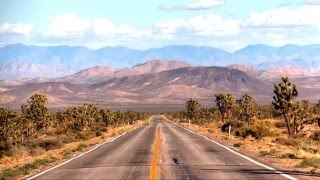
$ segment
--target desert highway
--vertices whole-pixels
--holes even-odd
[[[100,146],[94,150],[59,166],[52,168],[48,171],[38,174],[29,179],[139,179],[237,179],[295,179],[293,176],[274,170],[270,167],[243,156],[231,148],[222,146],[175,124],[166,122],[159,116],[154,116],[153,120],[150,124],[144,125]]]

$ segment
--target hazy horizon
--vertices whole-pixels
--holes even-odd
[[[58,45],[84,46],[95,49],[107,46],[115,46],[120,45],[137,49],[157,48],[173,44],[188,44],[198,46],[205,46],[216,47],[231,52],[251,44],[266,44],[272,46],[281,46],[288,44],[306,45],[319,43],[319,25],[318,20],[320,16],[319,8],[320,2],[316,0],[269,0],[268,2],[240,0],[178,0],[174,1],[164,0],[155,2],[141,0],[138,7],[133,1],[124,0],[113,2],[107,2],[100,0],[92,1],[42,1],[34,0],[28,1],[16,0],[6,1],[1,2],[0,32],[1,46],[17,43],[45,46]]]
[[[134,47],[131,47],[119,44],[117,45],[108,45],[95,48],[89,47],[91,46],[81,45],[69,45],[65,44],[55,45],[47,45],[41,44],[43,45],[33,44],[15,43],[3,45],[1,46],[0,44],[0,48],[2,48],[7,46],[18,45],[28,46],[47,47],[83,47],[92,50],[99,50],[105,48],[115,48],[120,47],[136,50],[143,51],[151,49],[159,49],[172,46],[187,46],[204,47],[208,47],[213,48],[220,49],[226,52],[230,53],[234,53],[238,51],[247,47],[254,46],[265,46],[275,48],[280,48],[290,46],[296,46],[300,47],[309,46],[315,46],[320,45],[320,41],[319,43],[305,44],[292,44],[274,45],[270,45],[261,43],[255,44],[248,44],[233,50],[234,51],[229,51],[218,46],[203,45],[185,44],[169,44],[156,47],[147,47],[142,49]]]

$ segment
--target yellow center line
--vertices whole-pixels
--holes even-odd
[[[159,155],[159,150],[160,142],[161,138],[160,129],[157,130],[157,134],[156,141],[154,147],[154,152],[151,166],[150,173],[150,179],[152,180],[156,180],[157,168],[157,163]]]

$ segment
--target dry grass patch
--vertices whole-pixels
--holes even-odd
[[[308,158],[306,159],[305,159],[300,163],[296,166],[302,168],[309,167],[320,168],[320,158]]]

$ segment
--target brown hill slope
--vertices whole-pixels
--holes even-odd
[[[171,70],[185,67],[189,67],[193,66],[183,61],[172,61],[154,60],[150,60],[152,61],[148,61],[142,64],[137,65],[130,68],[122,69],[116,72],[115,73],[114,77],[121,77],[135,75],[151,73],[155,73],[163,71]]]
[[[227,66],[228,68],[235,69],[242,71],[248,74],[253,76],[257,76],[261,74],[263,71],[254,67],[249,65],[238,64],[235,64]]]
[[[261,70],[256,68],[255,67],[241,64],[236,64],[228,66],[228,68],[235,69],[246,72],[248,74],[258,78],[258,79],[262,79],[266,80],[273,81],[273,82],[278,80],[283,76],[287,76],[290,78],[296,78],[313,77],[320,76],[320,72],[313,72],[309,70],[299,67],[285,67],[273,68],[265,70]]]
[[[272,80],[276,80],[280,78],[282,76],[287,76],[290,78],[296,78],[311,77],[320,76],[320,73],[318,72],[313,72],[309,70],[304,69],[299,67],[292,67],[288,68],[275,68],[269,69],[265,71],[259,75],[259,78],[264,79]]]
[[[113,68],[104,66],[97,66],[83,70],[71,75],[65,77],[59,78],[58,78],[54,81],[63,82],[68,82],[76,84],[92,84],[100,82],[103,82],[112,78],[118,77],[122,77],[126,76],[144,74],[151,73],[155,73],[163,71],[168,70],[176,69],[184,67],[190,67],[191,65],[183,61],[173,61],[155,60],[151,60],[151,61],[128,68],[117,70]]]
[[[112,79],[102,83],[95,84],[89,87],[92,91],[98,94],[102,92],[115,91],[131,92],[137,95],[133,98],[142,102],[163,103],[168,103],[171,101],[177,103],[183,103],[190,97],[196,97],[205,101],[209,102],[209,101],[213,102],[214,94],[221,92],[230,92],[238,96],[246,92],[258,97],[264,101],[268,97],[270,98],[271,91],[272,86],[269,86],[263,82],[243,72],[238,70],[220,67],[187,67],[158,73],[138,75]],[[131,97],[123,96],[129,98]]]
[[[36,93],[45,94],[48,98],[51,106],[65,106],[71,103],[76,102],[83,99],[86,92],[86,88],[82,86],[76,85],[70,83],[54,82],[43,82],[41,83],[29,83],[17,86],[0,94],[0,104],[7,106],[18,107],[28,99],[31,95]]]
[[[74,74],[60,78],[58,78],[54,81],[63,82],[68,82],[78,84],[84,84],[89,83],[89,84],[107,80],[111,78],[114,74],[116,70],[114,68],[103,66],[96,66],[91,68],[85,69]]]
[[[128,106],[132,105],[155,104],[184,104],[187,99],[192,97],[199,99],[201,103],[214,105],[214,95],[223,92],[229,92],[234,94],[237,98],[244,93],[250,93],[259,103],[269,104],[272,100],[272,93],[273,87],[271,82],[267,81],[262,81],[242,71],[221,67],[186,67],[155,73],[150,73],[110,79],[106,81],[89,85],[77,85],[69,83],[53,82],[29,83],[12,87],[0,93],[0,105],[15,107],[20,107],[21,103],[25,102],[28,97],[35,93],[39,93],[46,94],[49,99],[50,106],[60,107],[84,103],[96,103],[110,105],[124,105]],[[315,101],[319,99],[319,77],[305,78],[292,79],[293,82],[298,84],[300,99],[305,98]]]
[[[214,94],[222,92],[230,92],[238,96],[246,92],[251,94],[261,101],[271,100],[272,87],[257,79],[241,71],[222,67],[187,67],[185,68],[175,69],[156,73],[152,73],[115,78],[106,81],[102,83],[98,83],[85,87],[81,85],[76,85],[69,83],[56,82],[34,83],[30,83],[18,86],[10,90],[0,93],[1,100],[0,104],[8,105],[19,107],[32,93],[40,93],[48,95],[51,99],[51,105],[58,106],[65,106],[80,103],[90,102],[104,104],[123,104],[127,105],[134,104],[182,104],[190,97],[198,98],[202,103],[213,104],[214,100]]]

